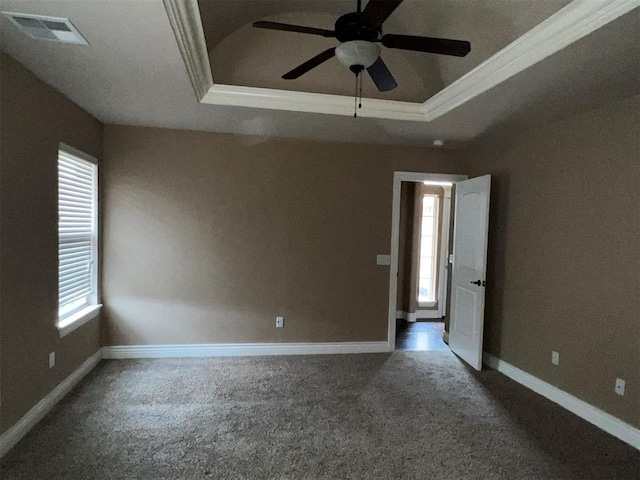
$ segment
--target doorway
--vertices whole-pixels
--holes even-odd
[[[392,226],[391,267],[389,301],[389,329],[388,333],[389,349],[426,350],[447,349],[442,337],[446,337],[444,321],[447,308],[447,288],[450,235],[451,199],[452,183],[468,179],[466,175],[433,174],[409,172],[395,172],[394,179]]]
[[[425,180],[421,182],[401,182],[400,194],[398,262],[397,281],[396,350],[443,350],[448,348],[443,339],[447,300],[450,243],[451,199],[453,181]]]
[[[484,310],[486,280],[491,176],[485,175],[467,180],[467,176],[394,172],[391,244],[391,268],[389,274],[388,349],[392,352],[396,347],[396,328],[398,321],[398,294],[401,209],[403,182],[420,183],[426,186],[453,183],[455,188],[454,213],[454,226],[451,263],[448,258],[442,261],[451,267],[446,271],[451,276],[441,274],[440,281],[436,276],[437,267],[435,263],[441,254],[448,255],[448,250],[436,250],[432,247],[442,231],[430,236],[428,232],[437,222],[436,199],[428,200],[430,193],[421,186],[416,188],[418,193],[413,205],[421,205],[420,214],[421,218],[419,234],[413,234],[415,248],[411,249],[427,267],[414,266],[419,278],[409,300],[417,303],[416,311],[407,313],[407,320],[419,319],[420,314],[416,312],[425,307],[440,314],[450,310],[450,326],[442,335],[448,338],[450,349],[461,359],[477,370],[482,368]],[[450,286],[450,300],[447,294],[435,297],[435,292],[447,282]],[[451,246],[446,239],[440,242]],[[435,298],[441,303],[438,307]],[[414,313],[413,319],[408,313]]]

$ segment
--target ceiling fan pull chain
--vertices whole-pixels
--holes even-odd
[[[359,78],[360,82],[359,93],[359,103],[358,108],[362,109],[362,91],[363,75],[361,74]]]
[[[357,118],[357,112],[358,92],[358,72],[355,72],[355,85],[354,104],[354,118]]]

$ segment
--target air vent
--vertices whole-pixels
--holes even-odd
[[[87,41],[67,18],[51,17],[27,14],[7,12],[2,12],[5,16],[9,18],[13,24],[31,38],[38,40],[45,40],[77,44],[88,45]]]

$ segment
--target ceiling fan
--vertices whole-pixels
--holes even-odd
[[[466,41],[427,37],[382,33],[382,24],[404,0],[369,0],[363,12],[361,0],[357,0],[356,12],[348,13],[337,19],[334,31],[329,30],[267,21],[258,21],[253,23],[253,27],[317,35],[337,39],[341,45],[326,50],[283,75],[282,79],[291,80],[296,79],[335,56],[356,75],[356,90],[358,76],[366,69],[379,91],[388,91],[397,87],[397,83],[381,57],[379,43],[388,48],[407,50],[462,57],[466,56],[470,51],[470,43]]]

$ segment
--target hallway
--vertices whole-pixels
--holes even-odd
[[[415,351],[448,350],[448,347],[442,339],[444,331],[444,322],[438,321],[420,321],[413,323],[407,322],[404,320],[398,320],[396,335],[396,350]]]

